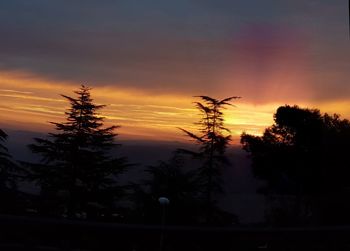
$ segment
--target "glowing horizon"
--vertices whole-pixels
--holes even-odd
[[[160,94],[151,96],[146,92],[139,90],[131,90],[112,87],[100,87],[86,84],[92,88],[92,97],[97,104],[105,104],[106,106],[101,112],[101,116],[105,117],[105,126],[114,124],[122,126],[117,131],[120,139],[132,139],[166,141],[189,141],[177,127],[181,127],[195,132],[197,128],[194,124],[199,118],[199,114],[192,104],[197,98],[185,95],[170,95]],[[0,90],[0,95],[2,102],[0,106],[1,127],[8,127],[28,130],[46,132],[52,131],[53,127],[48,121],[64,121],[65,117],[64,112],[70,105],[60,94],[75,96],[74,92],[81,84],[48,80],[26,73],[0,72],[2,83]],[[233,100],[235,107],[229,107],[225,112],[225,124],[231,131],[233,138],[233,144],[238,144],[240,134],[244,132],[256,135],[261,135],[264,129],[273,123],[273,113],[282,103],[273,103],[253,104],[247,102],[243,99]],[[296,104],[302,107],[321,108],[321,112],[340,113],[350,119],[350,109],[344,104],[350,104],[348,101],[335,101],[326,103],[302,103]],[[327,110],[327,106],[332,108]]]
[[[273,123],[273,114],[279,106],[287,104],[319,109],[324,113],[339,113],[345,118],[350,118],[350,88],[348,18],[347,4],[343,0],[297,1],[292,0],[276,1],[230,1],[226,0],[206,1],[104,1],[82,4],[75,2],[71,3],[33,0],[29,4],[22,0],[1,1],[0,44],[0,126],[46,132],[53,129],[48,121],[62,121],[68,104],[59,94],[72,96],[82,83],[93,88],[92,95],[96,103],[108,105],[101,112],[106,118],[106,125],[116,124],[122,127],[117,131],[122,139],[173,140],[187,141],[178,126],[195,132],[198,114],[193,105],[195,95],[206,95],[219,99],[231,96],[242,96],[241,100],[234,100],[235,107],[230,107],[226,112],[226,125],[232,132],[234,145],[239,142],[239,135],[243,132],[259,135],[265,128]]]

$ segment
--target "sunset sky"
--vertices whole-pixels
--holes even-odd
[[[348,0],[201,0],[173,0],[67,1],[12,0],[0,2],[0,128],[45,132],[53,130],[48,121],[62,121],[68,104],[59,94],[71,95],[82,84],[92,87],[92,95],[96,103],[108,105],[102,112],[107,124],[121,124],[119,131],[121,139],[170,140],[185,140],[178,127],[195,130],[193,123],[198,119],[198,112],[192,107],[195,95],[207,95],[217,98],[240,95],[242,99],[234,100],[235,106],[226,111],[226,121],[237,143],[242,131],[259,135],[265,127],[272,124],[274,112],[278,106],[288,104],[319,109],[323,112],[338,113],[350,120],[350,60],[348,15]]]

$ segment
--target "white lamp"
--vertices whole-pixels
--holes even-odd
[[[161,205],[168,205],[170,202],[168,198],[164,197],[159,197],[159,199],[158,200]]]

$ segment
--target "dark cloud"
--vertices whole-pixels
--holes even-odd
[[[28,1],[13,0],[0,3],[0,69],[25,70],[52,79],[91,82],[96,85],[114,85],[124,87],[140,88],[148,92],[209,93],[226,94],[229,90],[245,97],[254,96],[254,100],[263,101],[272,97],[269,95],[252,95],[253,90],[264,90],[271,87],[271,75],[278,71],[279,66],[289,67],[304,61],[297,70],[291,68],[291,74],[308,74],[308,88],[313,90],[312,98],[342,98],[349,89],[347,82],[348,78],[349,57],[345,1],[279,1],[275,0],[263,1],[199,1],[195,0],[163,1]],[[284,76],[280,74],[280,85],[287,85],[284,89],[298,88],[303,89],[306,82],[294,83],[284,83]],[[245,79],[245,74],[266,78],[254,81]],[[227,73],[234,83],[227,89]],[[299,42],[304,44],[303,50],[299,51]],[[303,42],[297,38],[292,36],[302,36]],[[291,56],[294,61],[285,63]],[[246,43],[247,47],[241,46],[242,42]],[[260,28],[253,29],[258,23]],[[288,53],[280,52],[285,49]]]

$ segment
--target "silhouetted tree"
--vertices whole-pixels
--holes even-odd
[[[11,159],[11,157],[6,146],[2,143],[7,139],[7,134],[2,130],[0,128],[0,187],[1,191],[5,190],[3,189],[13,188],[16,186],[15,179],[14,181],[13,173],[14,165]]]
[[[195,102],[196,107],[200,112],[202,117],[198,123],[196,123],[199,127],[199,133],[196,134],[184,129],[180,128],[186,135],[195,140],[199,147],[199,151],[195,152],[187,150],[182,150],[182,152],[190,154],[203,162],[202,166],[198,169],[199,173],[200,184],[206,205],[207,213],[206,221],[210,222],[215,202],[213,199],[213,193],[222,191],[220,184],[220,168],[224,165],[228,164],[227,158],[225,156],[225,151],[231,139],[230,130],[224,126],[224,119],[222,110],[228,105],[233,105],[229,102],[240,97],[231,97],[220,100],[206,96],[198,96],[203,102]]]
[[[133,192],[132,199],[135,203],[136,213],[141,221],[149,223],[160,223],[161,217],[161,208],[158,201],[159,197],[166,197],[170,200],[170,204],[167,208],[166,213],[167,214],[166,221],[170,224],[192,224],[197,223],[201,205],[198,199],[197,179],[196,174],[193,170],[189,171],[184,171],[184,157],[176,152],[173,157],[168,161],[160,161],[158,165],[148,167],[145,171],[148,175],[148,179],[144,180],[139,184],[133,184]]]
[[[345,119],[340,119],[339,115],[331,116],[327,114],[321,115],[320,111],[315,109],[303,109],[296,106],[283,106],[278,108],[274,118],[275,123],[266,129],[263,136],[256,136],[243,133],[241,137],[241,142],[245,150],[251,154],[253,172],[257,177],[266,181],[266,186],[259,190],[267,194],[294,195],[296,199],[291,215],[296,219],[290,219],[295,222],[305,217],[316,218],[318,213],[324,216],[324,212],[320,212],[321,204],[326,202],[324,195],[344,193],[350,185],[349,179],[350,171],[350,162],[347,156],[350,145],[350,122]],[[317,202],[315,198],[320,198]]]
[[[4,131],[0,129],[0,197],[2,201],[2,205],[0,207],[0,211],[8,213],[14,213],[20,208],[17,208],[18,198],[17,182],[18,182],[20,177],[21,171],[20,167],[13,161],[11,156],[7,148],[4,144],[8,136]]]
[[[66,113],[66,122],[61,123],[51,122],[55,127],[56,133],[49,133],[48,138],[35,138],[35,143],[28,146],[33,153],[39,154],[42,158],[40,164],[30,164],[32,173],[30,178],[37,182],[41,187],[44,200],[41,203],[52,202],[48,209],[50,211],[55,210],[56,215],[65,211],[70,217],[82,212],[88,212],[89,217],[95,212],[106,210],[113,207],[114,199],[119,196],[122,190],[116,183],[117,176],[124,171],[128,166],[125,159],[112,157],[112,151],[116,145],[113,140],[117,134],[113,131],[119,126],[103,127],[103,117],[98,115],[98,111],[104,107],[104,105],[95,105],[90,95],[90,88],[83,85],[78,91],[75,91],[77,98],[61,95],[70,102],[70,107]]]

